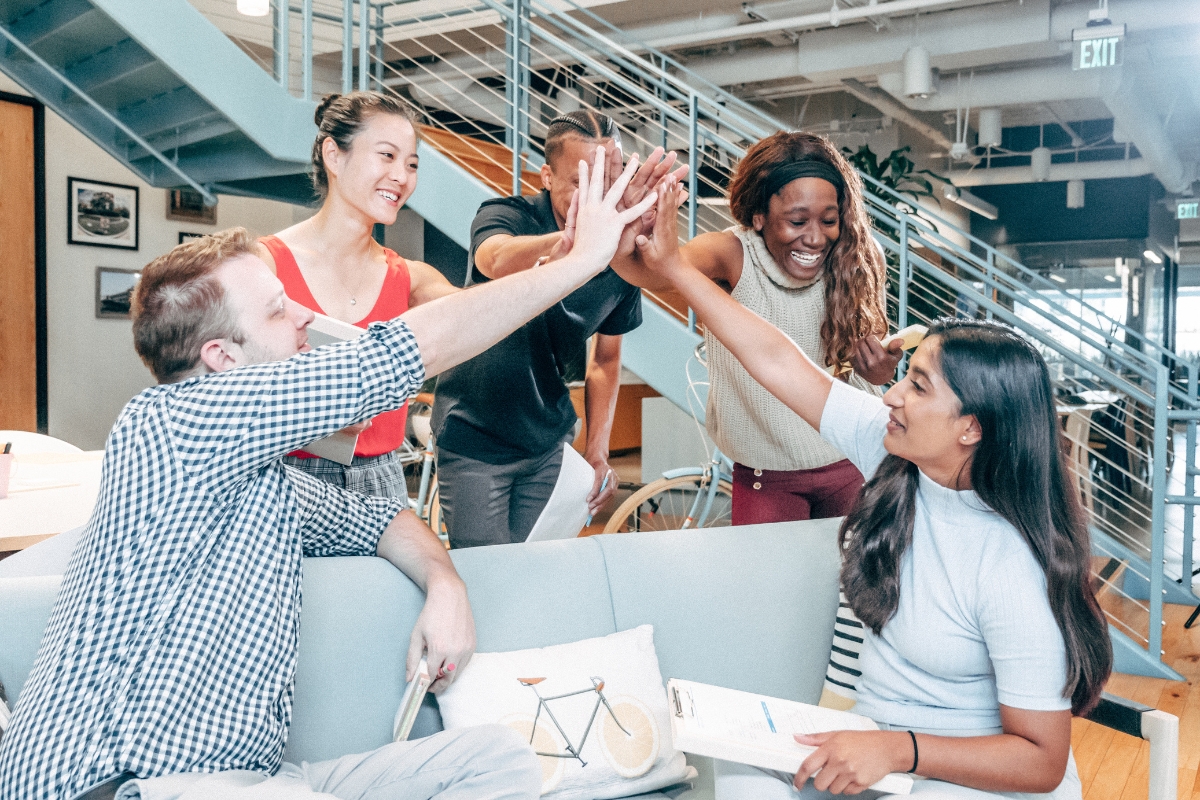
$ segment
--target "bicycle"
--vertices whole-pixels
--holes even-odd
[[[666,471],[661,478],[639,488],[617,508],[605,526],[604,533],[612,533],[654,530],[675,530],[695,528],[728,526],[732,524],[732,460],[714,447],[707,463],[697,467],[685,467]],[[694,387],[704,384],[692,378],[689,361],[687,368],[689,406],[699,399]],[[694,359],[706,367],[705,346],[703,340],[695,348]],[[699,428],[697,415],[692,407],[692,416]]]
[[[410,400],[407,426],[408,433],[400,449],[399,458],[405,469],[420,464],[420,474],[416,496],[409,498],[410,507],[438,536],[446,544],[448,540],[441,514],[438,485],[435,470],[434,439],[431,429],[431,416],[434,397],[432,393],[421,392]]]
[[[616,696],[611,703],[604,693],[605,683],[603,677],[591,676],[589,687],[548,697],[541,696],[537,688],[546,678],[517,678],[518,682],[532,691],[538,700],[536,715],[514,714],[500,721],[527,739],[535,754],[543,758],[543,793],[551,790],[563,776],[565,762],[574,759],[584,768],[588,765],[581,754],[594,726],[598,727],[597,738],[599,750],[613,770],[623,777],[632,778],[645,774],[654,764],[658,755],[660,740],[658,729],[648,708],[634,697]],[[549,703],[594,692],[596,699],[578,743],[574,743],[551,709]],[[543,712],[554,726],[539,725]],[[607,711],[596,726],[601,704]]]

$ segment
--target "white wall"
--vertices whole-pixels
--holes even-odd
[[[180,230],[207,233],[241,224],[258,235],[280,231],[305,213],[288,204],[228,196],[220,197],[215,226],[166,221],[166,190],[150,187],[61,118],[47,108],[45,122],[48,349],[49,433],[86,449],[100,449],[121,408],[137,393],[154,381],[133,350],[130,320],[96,319],[94,297],[95,269],[98,265],[136,270],[177,244]],[[67,244],[67,176],[139,186],[139,249],[135,251]],[[27,95],[5,75],[0,74],[0,90]]]

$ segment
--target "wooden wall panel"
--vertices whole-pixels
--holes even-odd
[[[0,101],[0,429],[37,430],[37,342],[35,278],[36,272],[35,159],[34,109],[27,105]]]

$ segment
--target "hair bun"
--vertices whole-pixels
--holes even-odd
[[[318,105],[314,114],[314,120],[316,125],[320,127],[326,112],[331,105],[343,96],[338,93],[333,93],[325,96]]]

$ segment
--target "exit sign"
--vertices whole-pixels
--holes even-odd
[[[1121,24],[1078,29],[1073,31],[1073,69],[1077,70],[1118,66],[1123,62],[1125,26]]]
[[[1177,203],[1177,220],[1192,219],[1196,219],[1200,218],[1200,201],[1195,202]]]

